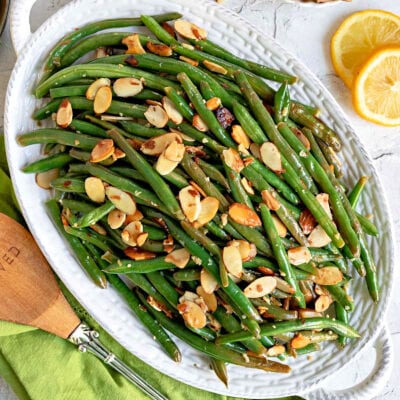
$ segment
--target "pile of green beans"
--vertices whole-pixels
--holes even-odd
[[[118,291],[171,358],[179,362],[181,355],[168,331],[208,356],[218,377],[227,384],[225,362],[275,372],[289,372],[290,368],[279,360],[317,350],[319,341],[336,340],[342,346],[360,334],[348,324],[349,315],[357,305],[350,295],[350,281],[364,277],[373,301],[379,301],[376,268],[365,236],[379,234],[372,221],[354,210],[368,179],[362,176],[350,192],[340,180],[343,173],[336,153],[342,148],[338,135],[318,118],[316,108],[299,103],[290,97],[290,85],[297,81],[297,77],[236,56],[204,37],[178,40],[172,24],[182,15],[171,13],[163,15],[101,21],[76,30],[57,44],[46,61],[44,77],[35,90],[36,97],[51,100],[32,115],[35,120],[50,119],[67,101],[73,111],[66,127],[41,128],[19,135],[18,142],[23,146],[42,144],[44,157],[24,167],[24,172],[36,174],[38,184],[47,178],[54,197],[47,202],[48,213],[94,284],[106,289],[109,283]],[[108,78],[112,85],[118,78],[137,78],[145,86],[139,94],[121,98],[112,90],[112,99],[106,111],[96,115],[93,100],[87,96],[88,89],[98,78]],[[172,131],[183,145],[183,154],[171,170],[161,175],[157,159],[165,153],[165,148],[154,156],[144,151],[143,144],[149,143]],[[182,191],[189,187],[201,199],[212,198],[218,205],[209,220],[201,224],[191,219],[181,199]],[[143,52],[127,55],[123,42],[132,32],[95,33],[107,29],[145,25],[149,32],[138,36]],[[145,118],[149,108],[158,107],[166,110],[167,120],[163,126],[154,126]],[[135,207],[131,214],[107,192],[113,188],[131,199]],[[275,149],[281,168],[273,169],[261,151],[266,142]],[[97,180],[107,196],[95,200],[89,189],[90,178]],[[126,236],[132,223],[140,227],[143,240],[132,243]],[[326,242],[317,248],[310,246],[312,233],[321,228]],[[94,160],[95,151],[111,141],[113,151],[101,160]],[[257,284],[256,291],[263,290],[266,281],[275,285],[259,295],[249,295],[252,283]],[[164,104],[167,99],[181,118],[173,121]],[[190,306],[200,312],[203,323],[193,322]],[[236,259],[226,260],[226,249],[236,246]],[[307,257],[301,263],[292,258],[296,251],[303,251]],[[182,266],[172,256],[177,253],[188,255]],[[232,209],[245,207],[245,218],[239,218]],[[109,221],[116,213],[123,219],[117,226]],[[152,54],[154,48],[168,50],[168,55]],[[268,85],[268,79],[280,84],[277,92]],[[329,200],[324,207],[317,194],[324,194]],[[83,56],[90,61],[76,64]],[[232,264],[241,266],[235,273]],[[234,164],[227,154],[234,154]]]

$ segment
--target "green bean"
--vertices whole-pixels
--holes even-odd
[[[166,234],[164,230],[158,228],[153,226],[147,225],[144,222],[143,225],[143,231],[148,233],[148,239],[153,240],[163,240],[166,238]]]
[[[71,148],[69,152],[69,154],[73,159],[78,160],[83,162],[87,162],[90,161],[91,157],[91,153],[86,151],[80,150],[75,148]]]
[[[125,131],[138,136],[146,138],[150,138],[163,134],[168,132],[164,129],[149,127],[139,123],[131,121],[119,121],[119,123],[123,128]]]
[[[163,256],[151,259],[143,260],[121,259],[114,263],[110,264],[104,271],[109,274],[127,274],[134,273],[145,274],[156,271],[175,268],[175,266],[173,263],[165,261],[165,257]]]
[[[265,230],[270,240],[272,249],[283,277],[290,286],[292,286],[295,291],[294,296],[300,308],[306,308],[304,297],[299,287],[290,263],[286,252],[273,222],[271,214],[269,208],[265,204],[261,204],[260,207],[261,216]]]
[[[132,165],[136,169],[147,179],[149,184],[162,202],[164,202],[165,206],[176,218],[181,219],[185,218],[172,191],[162,178],[152,167],[118,132],[114,130],[109,131],[110,136],[126,154],[127,159]]]
[[[348,312],[352,312],[354,309],[354,303],[351,297],[347,294],[343,288],[337,285],[326,285],[328,286],[324,286],[329,292],[333,299],[338,303]]]
[[[314,343],[311,343],[306,346],[302,348],[298,349],[295,350],[296,357],[299,356],[311,353],[312,352],[318,351],[320,350],[320,346],[318,344]],[[340,337],[339,338],[340,340]]]
[[[231,239],[230,238],[229,234],[223,229],[215,222],[217,219],[217,215],[212,222],[211,220],[208,224],[205,225],[205,226],[208,231],[218,238],[226,241],[227,240]]]
[[[348,198],[354,209],[356,207],[358,203],[362,192],[369,179],[367,176],[362,176],[354,187],[350,194],[349,194]]]
[[[81,217],[73,226],[77,228],[81,228],[88,227],[95,224],[105,216],[109,214],[111,211],[115,209],[115,205],[110,201],[106,201],[104,204]]]
[[[342,164],[340,160],[335,152],[331,146],[330,146],[322,140],[317,137],[316,140],[329,165],[333,167],[333,169],[335,177],[339,178],[343,176],[342,169]]]
[[[212,98],[215,97],[215,94],[211,88],[208,82],[204,81],[201,81],[199,85],[199,87],[202,97],[207,101]]]
[[[92,231],[90,233],[86,230],[82,229],[78,229],[68,226],[64,226],[64,229],[66,233],[87,242],[91,243],[105,252],[110,251],[110,246],[108,242],[104,241],[104,237],[98,237],[101,235],[96,235],[96,232]]]
[[[22,171],[26,173],[39,173],[47,171],[56,168],[61,168],[71,162],[72,158],[69,154],[65,153],[59,153],[33,162],[23,168]]]
[[[271,304],[271,303],[261,299],[251,299],[252,303],[260,309],[261,308],[265,309],[267,313],[275,319],[280,320],[296,320],[298,317],[298,312],[294,310],[286,310],[281,307]]]
[[[63,199],[62,198],[61,203],[65,208],[69,208],[71,211],[75,212],[88,213],[95,209],[95,206],[83,201],[76,200],[72,199]]]
[[[173,308],[176,308],[179,300],[179,295],[173,286],[168,282],[160,271],[153,271],[146,274],[147,277],[151,283],[157,290],[168,302]]]
[[[108,137],[106,130],[102,129],[102,128],[90,123],[89,122],[78,119],[73,119],[69,127],[70,128],[80,133],[106,138]]]
[[[348,322],[348,314],[347,312],[341,304],[337,302],[334,303],[335,307],[335,316],[337,320],[347,324]],[[338,341],[339,345],[343,348],[346,345],[347,339],[345,336],[339,335]]]
[[[175,106],[183,116],[186,120],[191,121],[194,115],[194,113],[191,107],[189,106],[184,97],[173,88],[171,87],[166,87],[164,90],[168,98],[173,102]]]
[[[70,178],[60,177],[55,179],[51,182],[51,186],[55,189],[59,190],[63,192],[84,193],[85,193],[85,190],[84,181],[74,178]]]
[[[77,258],[79,262],[86,272],[91,278],[95,284],[102,288],[107,288],[107,281],[104,273],[100,270],[96,264],[90,256],[80,240],[76,237],[69,235],[64,229],[63,224],[61,220],[60,211],[56,200],[52,199],[46,202],[46,208],[58,230],[61,234],[67,241],[72,249]]]
[[[255,257],[248,261],[243,262],[243,268],[251,268],[262,267],[266,267],[273,270],[274,272],[279,270],[275,262],[270,259],[264,257],[256,256]]]
[[[228,387],[228,376],[227,371],[226,364],[224,361],[218,360],[212,357],[210,357],[210,366],[219,379],[225,386],[226,387]]]
[[[88,86],[86,85],[80,85],[78,86],[68,86],[58,87],[50,89],[49,93],[51,98],[53,99],[57,98],[61,98],[73,96],[83,96],[85,95],[88,88]]]
[[[355,212],[356,215],[364,232],[369,235],[374,236],[378,236],[379,234],[378,228],[376,226],[373,222],[363,215],[362,215],[359,213]]]
[[[177,271],[173,274],[173,278],[177,281],[182,281],[186,282],[187,281],[198,281],[200,278],[200,270],[198,269],[189,269],[185,268],[185,269]]]
[[[311,342],[309,343],[320,343],[324,341],[333,341],[338,339],[338,335],[332,331],[324,332],[325,331],[319,332],[301,331],[298,333],[305,337]]]
[[[274,99],[274,117],[276,123],[283,122],[287,121],[289,113],[290,107],[290,96],[288,86],[288,81],[284,81],[276,93]]]
[[[223,174],[213,165],[208,163],[202,159],[198,157],[197,156],[194,160],[204,172],[205,174],[216,182],[222,185],[225,189],[229,190],[230,189],[229,184],[227,180]]]

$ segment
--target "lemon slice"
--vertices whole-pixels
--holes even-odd
[[[398,45],[400,42],[400,17],[392,13],[380,10],[367,10],[354,13],[344,20],[335,33],[332,38],[330,46],[332,62],[337,74],[341,77],[348,87],[352,87],[352,84],[356,75],[369,56],[380,47],[391,45]]]
[[[361,116],[370,121],[387,126],[393,126],[400,125],[400,46],[394,47],[386,47],[379,50],[372,55],[362,67],[355,81],[353,91],[353,101],[355,109]]]

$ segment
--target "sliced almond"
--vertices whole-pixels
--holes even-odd
[[[170,253],[165,257],[165,261],[173,264],[177,267],[182,269],[186,266],[190,259],[191,255],[185,248],[181,248],[173,251]]]
[[[255,245],[245,240],[233,240],[229,242],[228,243],[229,246],[233,246],[238,248],[241,258],[242,262],[245,262],[250,260],[255,257],[257,253],[257,249]]]
[[[100,47],[95,50],[95,57],[96,59],[105,57],[109,56],[108,48],[104,47]]]
[[[177,308],[179,312],[182,316],[184,320],[187,325],[193,328],[198,328],[198,329],[202,328],[206,325],[207,321],[205,313],[200,306],[195,303],[187,300],[182,303],[178,304]]]
[[[145,217],[139,209],[136,209],[135,213],[128,215],[126,215],[126,219],[124,222],[126,225],[130,223],[130,222],[139,221]]]
[[[135,213],[136,209],[136,203],[131,195],[117,188],[110,186],[108,186],[105,190],[108,199],[114,204],[116,208],[129,215]]]
[[[145,102],[146,104],[151,105],[158,106],[162,107],[162,103],[159,101],[151,99],[146,99]]]
[[[139,221],[134,221],[127,225],[123,230],[121,234],[121,237],[123,241],[127,244],[131,246],[136,246],[138,245],[137,240],[138,236],[142,233],[143,233],[143,226],[141,222]]]
[[[182,47],[192,50],[195,50],[195,47],[192,45],[188,43],[184,42],[181,43]]]
[[[204,66],[209,70],[216,73],[220,74],[225,75],[228,73],[227,69],[216,63],[212,62],[208,60],[204,60],[203,63]]]
[[[216,198],[209,196],[208,196],[201,200],[201,210],[199,215],[196,221],[196,226],[197,228],[205,225],[209,222],[213,220],[218,211],[219,206],[219,202]]]
[[[218,283],[214,276],[207,270],[204,267],[201,271],[200,276],[200,280],[201,286],[205,293],[210,294],[214,292],[217,288],[218,287]]]
[[[234,141],[239,144],[242,144],[245,149],[249,149],[251,144],[250,140],[248,136],[240,125],[233,125],[232,127],[232,131],[231,135]]]
[[[105,236],[107,235],[107,231],[101,225],[97,224],[93,224],[89,227],[94,231],[100,235]]]
[[[302,142],[308,152],[311,148],[311,147],[310,143],[308,139],[300,129],[294,128],[296,129],[292,129],[292,130],[299,140]]]
[[[151,296],[149,295],[146,300],[149,305],[155,309],[155,310],[165,312],[163,313],[169,317],[167,318],[173,318],[173,316],[171,312],[166,305],[158,301]]]
[[[321,193],[317,195],[316,194],[316,199],[322,207],[328,216],[331,220],[333,219],[332,214],[329,203],[329,194],[325,193]]]
[[[147,42],[146,46],[149,51],[154,54],[164,57],[170,57],[173,53],[172,48],[164,44],[159,43]]]
[[[101,86],[97,91],[94,100],[93,107],[94,111],[96,114],[100,114],[104,113],[108,110],[111,105],[112,101],[112,91],[110,87],[108,86]]]
[[[156,163],[155,168],[159,174],[163,176],[168,174],[172,172],[179,164],[179,162],[171,161],[166,158],[163,151],[163,153],[158,158]]]
[[[136,239],[137,245],[138,246],[140,247],[143,246],[148,238],[149,235],[148,232],[143,232],[139,234]]]
[[[110,87],[111,83],[110,79],[106,78],[100,78],[96,80],[87,88],[85,96],[86,95],[87,100],[94,100],[98,90],[102,87],[106,86]]]
[[[59,176],[59,172],[60,172],[58,168],[54,168],[44,172],[37,173],[35,177],[36,184],[40,187],[47,190],[52,188],[51,187],[51,182]]]
[[[235,277],[240,278],[243,272],[243,268],[241,255],[238,247],[236,246],[230,245],[223,248],[222,253],[222,258],[227,271]]]
[[[308,240],[310,247],[314,247],[318,248],[323,247],[329,244],[331,241],[330,237],[326,234],[325,230],[323,229],[321,225],[317,225],[313,230],[308,237]]]
[[[251,185],[247,178],[243,177],[241,180],[241,183],[243,187],[248,194],[253,195],[255,194],[254,190]]]
[[[277,283],[275,277],[265,276],[255,280],[251,283],[244,289],[244,293],[246,297],[251,298],[257,298],[262,297],[274,291],[277,287]]]
[[[140,37],[138,34],[134,34],[124,38],[121,43],[127,45],[127,50],[124,52],[127,54],[142,54],[146,53],[140,41]]]
[[[126,219],[126,214],[118,209],[114,209],[109,213],[107,217],[107,221],[111,229],[117,229],[121,227],[124,223]]]
[[[193,186],[189,185],[179,191],[179,199],[181,207],[186,217],[187,217],[190,223],[198,219],[201,211],[201,207],[200,194]]]
[[[174,244],[174,240],[171,234],[168,234],[166,239],[163,240],[163,248],[164,252],[169,253],[173,251],[175,246]]]
[[[285,353],[286,349],[285,346],[281,345],[275,345],[267,349],[267,356],[272,357],[276,357],[280,355]]]
[[[272,220],[278,233],[279,237],[285,237],[287,234],[287,229],[286,227],[279,218],[279,217],[274,214],[272,216],[271,214]]]
[[[178,163],[182,161],[185,151],[185,147],[183,143],[179,143],[175,141],[172,142],[172,143],[167,146],[163,153],[166,159],[170,160],[168,161],[178,162]]]
[[[218,304],[216,295],[213,293],[206,293],[202,286],[198,286],[196,289],[196,293],[203,299],[207,307],[207,308],[210,312],[214,312],[217,308]]]
[[[288,250],[288,252],[287,252],[290,263],[295,266],[303,264],[310,262],[312,257],[310,252],[308,248],[304,246],[300,246]]]
[[[311,343],[311,339],[307,336],[302,335],[301,333],[298,333],[291,339],[290,344],[291,348],[296,349],[300,349],[305,347]]]
[[[299,224],[303,231],[305,235],[309,235],[313,230],[317,224],[317,223],[314,217],[308,209],[306,209],[301,212],[299,219]]]
[[[148,108],[144,114],[145,117],[149,123],[158,128],[163,128],[167,124],[169,119],[167,114],[165,110],[161,107],[157,105],[156,106],[152,105],[148,107]]]
[[[255,143],[251,143],[249,149],[251,153],[256,159],[261,160],[261,156],[260,147],[259,145]]]
[[[190,179],[189,184],[192,186],[199,192],[201,196],[206,197],[207,197],[207,195],[204,191],[195,181],[191,180]]]
[[[246,205],[241,203],[233,203],[229,208],[228,212],[233,221],[243,225],[257,227],[261,226],[262,224],[260,219],[256,212],[251,209]]]
[[[267,267],[259,266],[261,267],[257,267],[257,270],[263,274],[264,275],[268,276],[272,276],[276,273],[273,270]]]
[[[250,152],[246,149],[242,143],[239,143],[237,148],[239,153],[240,153],[241,156],[246,156],[244,157],[250,156]]]
[[[340,269],[334,266],[328,266],[326,267],[318,268],[314,279],[315,283],[319,284],[320,285],[335,285],[343,281],[343,274],[340,270]]]
[[[85,185],[85,191],[89,198],[93,201],[97,203],[101,203],[105,201],[105,189],[102,180],[96,177],[89,177],[85,179],[84,187]]]
[[[317,312],[323,312],[327,310],[332,303],[332,299],[330,296],[324,295],[320,295],[316,300],[314,305],[316,313]]]
[[[241,158],[239,153],[235,150],[231,148],[227,149],[222,151],[222,158],[226,165],[232,169],[236,172],[240,173],[244,167],[244,164],[242,159]]]
[[[207,132],[209,129],[207,125],[203,120],[198,114],[195,114],[193,117],[192,121],[192,125],[198,130],[202,132]]]
[[[56,122],[58,126],[64,129],[68,127],[71,123],[73,118],[73,111],[72,106],[69,100],[67,99],[63,99],[60,104],[57,111],[56,116]]]
[[[113,89],[115,93],[118,97],[124,97],[122,98],[134,96],[140,93],[143,89],[143,85],[141,80],[134,78],[124,77],[126,78],[120,78],[115,81],[113,85]]]
[[[215,110],[222,105],[222,102],[220,98],[218,97],[213,97],[206,101],[206,106],[209,110],[213,111]]]
[[[97,163],[103,161],[107,159],[113,155],[115,150],[114,143],[112,139],[101,139],[96,145],[93,149],[91,153],[90,162],[95,163]]]
[[[156,253],[155,253],[148,251],[135,247],[128,247],[128,248],[124,250],[124,254],[131,259],[139,261],[140,260],[147,260],[152,259],[156,257]]]
[[[162,99],[162,103],[163,107],[167,114],[170,120],[174,123],[178,125],[182,123],[183,119],[183,116],[176,107],[174,103],[166,96],[165,95]]]
[[[283,279],[279,277],[274,277],[276,278],[277,286],[278,289],[285,292],[285,293],[294,294],[295,292],[295,288],[288,283]]]
[[[195,139],[187,135],[172,128],[170,128],[170,131],[173,132],[178,133],[181,137],[183,141],[190,142],[195,142]]]
[[[197,67],[199,64],[199,62],[198,61],[185,56],[181,56],[183,55],[179,56],[179,58],[180,60],[185,62],[193,66]]]
[[[313,309],[309,309],[307,308],[305,309],[299,309],[298,311],[298,315],[300,319],[313,318],[317,317],[321,317],[324,315],[321,313],[317,312]]]
[[[179,303],[181,303],[181,304],[186,301],[190,301],[195,302],[199,297],[196,293],[189,291],[185,291],[181,297],[179,299]]]
[[[174,22],[174,28],[177,33],[181,36],[186,39],[204,40],[207,36],[207,34],[205,30],[190,22],[185,20],[178,20]]]
[[[161,154],[172,142],[182,143],[182,139],[181,136],[173,132],[169,132],[171,133],[167,133],[153,137],[147,140],[142,144],[140,148],[141,152],[147,155],[157,156]]]
[[[117,148],[115,148],[114,153],[112,155],[113,160],[115,160],[115,161],[122,158],[126,157],[126,155],[121,149]]]
[[[282,165],[281,154],[275,144],[271,142],[264,142],[260,147],[260,151],[261,159],[266,166],[276,173],[279,174],[283,172]]]
[[[103,121],[115,122],[116,121],[133,121],[134,119],[135,118],[123,116],[119,116],[104,114],[102,114],[100,118]]]
[[[275,211],[279,210],[279,209],[281,206],[280,202],[276,199],[275,194],[275,193],[268,190],[268,189],[264,189],[266,190],[261,191],[262,198],[264,203],[267,205],[270,210]]]

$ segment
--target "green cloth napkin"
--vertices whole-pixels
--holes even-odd
[[[10,385],[18,397],[22,400],[129,400],[144,400],[149,398],[118,373],[114,371],[92,355],[80,353],[75,346],[67,341],[37,329],[7,322],[0,321],[0,374]],[[177,381],[160,373],[128,352],[107,334],[86,312],[61,283],[61,288],[70,304],[77,313],[79,317],[99,332],[102,343],[151,384],[172,400],[228,400],[233,398],[214,394],[197,389]],[[3,136],[0,134],[0,211],[20,221],[23,219],[19,213],[8,174],[4,149]],[[293,396],[292,400],[301,399]]]

